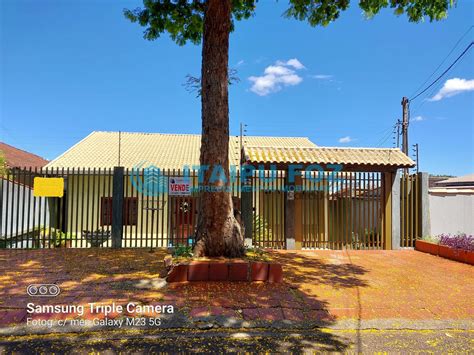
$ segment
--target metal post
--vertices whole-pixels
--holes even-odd
[[[402,122],[402,150],[408,157],[408,137],[409,115],[409,101],[407,97],[403,97],[401,102],[402,106],[402,111],[403,115]],[[405,168],[404,172],[408,175],[408,168]]]
[[[417,236],[420,237],[429,236],[431,232],[430,227],[430,219],[429,196],[428,190],[429,188],[429,173],[420,172],[418,173],[419,195],[418,193],[419,201],[419,220],[420,226],[418,229],[421,235]]]
[[[418,143],[417,143],[413,145],[415,155],[416,163],[416,172],[418,175],[419,171],[419,147]]]
[[[392,224],[391,229],[392,249],[401,249],[400,230],[401,225],[400,208],[400,187],[401,189],[400,172],[398,171],[392,175],[393,178],[391,187],[392,191],[392,196],[391,201],[392,205],[391,212],[392,218],[391,216]]]
[[[114,167],[113,176],[113,184],[112,207],[112,248],[120,248],[122,243],[123,225],[123,213],[124,191],[123,177],[124,177],[124,167]]]
[[[401,123],[399,119],[397,121],[396,127],[397,125],[397,148],[401,147],[400,146],[400,125]]]
[[[391,250],[393,246],[392,243],[392,195],[393,177],[395,174],[391,172],[383,172],[382,175],[382,182],[383,200],[384,202],[382,207],[383,221],[384,231],[383,229],[384,241],[384,250]]]
[[[240,180],[241,184],[241,207],[242,219],[244,227],[245,246],[252,246],[253,226],[253,213],[252,209],[253,203],[252,198],[253,194],[252,189],[252,177],[245,178],[246,174],[244,173]],[[242,165],[242,168],[245,169],[245,165]]]
[[[285,211],[284,215],[285,221],[285,233],[286,243],[287,249],[292,250],[296,249],[295,234],[295,203],[294,199],[295,195],[294,188],[294,183],[289,184],[288,179],[288,172],[287,170],[285,179],[287,183],[285,184],[287,189],[285,192]]]

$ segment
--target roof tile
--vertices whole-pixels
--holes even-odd
[[[293,163],[312,164],[330,164],[363,165],[391,166],[392,167],[413,167],[415,162],[398,149],[392,148],[348,148],[326,147],[267,147],[245,146],[245,152],[246,160],[250,163],[262,163],[289,164]]]
[[[186,165],[190,167],[199,163],[201,135],[121,132],[120,165],[126,168],[132,168],[142,163],[147,166],[152,164],[163,169],[182,169]],[[93,132],[46,166],[50,168],[111,168],[119,164],[119,132]],[[301,147],[317,147],[308,138],[298,137],[270,137],[244,136],[245,144],[256,145],[263,147],[282,147],[286,146]],[[240,137],[231,136],[229,142],[229,158],[230,164],[239,165],[240,161]]]

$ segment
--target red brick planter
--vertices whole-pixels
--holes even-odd
[[[440,245],[439,250],[439,256],[447,258],[451,260],[453,260],[463,262],[467,262],[466,258],[467,259],[466,255],[470,252],[460,249],[456,249],[448,247],[449,246]]]
[[[452,248],[448,246],[432,243],[425,241],[420,240],[416,240],[415,248],[419,251],[428,253],[445,258],[452,260],[466,263],[474,265],[474,251],[470,251],[459,249]]]
[[[437,243],[433,243],[421,240],[416,240],[415,245],[416,250],[438,256],[439,252],[439,246]]]
[[[465,256],[465,262],[469,264],[474,265],[474,251],[466,251]]]
[[[209,279],[209,263],[207,262],[191,262],[188,266],[188,281],[208,281]]]
[[[188,280],[188,265],[184,264],[177,264],[179,265],[174,265],[170,270],[167,276],[167,282],[184,282]]]
[[[268,276],[269,264],[265,262],[251,262],[251,281],[266,281],[268,280]]]
[[[455,255],[455,251],[451,248],[447,246],[441,245],[439,247],[439,256],[452,260],[456,260]]]
[[[229,271],[228,264],[224,262],[213,262],[209,263],[209,281],[224,281],[228,280]]]
[[[228,279],[230,281],[248,281],[249,277],[249,263],[247,262],[232,262],[228,264],[229,268],[229,272]]]
[[[171,266],[167,278],[167,282],[206,281],[238,281],[242,282],[256,281],[273,282],[275,283],[283,281],[283,272],[280,264],[252,261],[236,260],[234,261],[193,261],[189,263],[182,263]]]
[[[282,267],[280,264],[269,264],[268,282],[278,283],[283,281],[283,274]]]

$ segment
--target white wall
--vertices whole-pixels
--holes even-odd
[[[18,236],[33,230],[35,228],[49,226],[50,213],[46,198],[35,198],[33,195],[33,190],[28,186],[15,182],[4,179],[0,179],[0,238],[7,239]]]
[[[431,225],[431,235],[438,235],[444,233],[450,233],[452,234],[460,232],[468,234],[474,235],[474,194],[456,194],[434,193],[430,191],[429,196],[430,219]]]

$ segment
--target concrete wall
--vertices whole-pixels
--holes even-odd
[[[430,217],[431,225],[431,235],[438,235],[444,233],[451,233],[451,234],[460,232],[474,235],[474,194],[454,194],[436,193],[430,192],[429,195]]]

